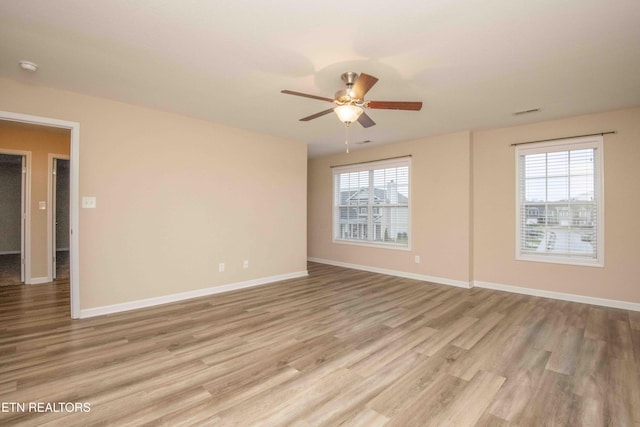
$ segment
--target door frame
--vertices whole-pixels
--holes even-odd
[[[21,167],[21,214],[21,281],[25,284],[31,284],[31,243],[30,239],[31,233],[31,172],[32,152],[23,150],[13,149],[6,149],[0,148],[0,154],[4,154],[20,156],[23,159]]]
[[[71,318],[75,319],[80,318],[80,286],[79,263],[79,166],[80,136],[80,123],[69,121],[5,111],[0,111],[0,120],[28,123],[48,127],[52,127],[66,129],[70,131],[70,238],[70,308]]]
[[[48,277],[48,281],[54,280],[56,274],[54,261],[56,254],[56,233],[54,221],[56,218],[55,210],[57,205],[56,197],[56,193],[54,189],[55,182],[53,164],[56,159],[66,160],[70,160],[70,156],[66,154],[48,153],[48,166],[47,195],[49,210],[48,209],[47,228],[47,234],[48,260],[47,265]]]

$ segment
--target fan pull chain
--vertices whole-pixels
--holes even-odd
[[[348,138],[349,134],[348,131],[349,127],[349,123],[346,123],[345,126],[345,140],[346,150],[346,154],[349,154]]]

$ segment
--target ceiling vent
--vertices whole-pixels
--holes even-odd
[[[518,116],[533,113],[539,112],[542,110],[539,108],[532,108],[534,109],[530,109],[518,111],[511,113],[515,116]]]

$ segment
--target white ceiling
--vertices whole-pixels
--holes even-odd
[[[305,123],[297,119],[330,108],[331,103],[281,94],[279,90],[286,89],[329,97],[344,87],[339,75],[346,71],[364,72],[381,79],[366,95],[369,100],[424,101],[421,112],[369,110],[368,114],[378,125],[365,129],[354,123],[350,128],[350,141],[372,140],[370,145],[396,142],[449,132],[505,126],[640,105],[640,0],[494,0],[350,1],[325,0],[317,2],[286,0],[0,0],[0,76],[132,103],[300,141],[308,144],[310,157],[344,150],[344,128],[333,113]],[[35,61],[41,67],[35,75],[19,69],[19,60]],[[542,112],[514,117],[512,112],[540,107]]]

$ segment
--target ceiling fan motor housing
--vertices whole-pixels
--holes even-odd
[[[341,104],[350,103],[357,100],[352,97],[352,88],[359,76],[358,73],[352,72],[346,72],[341,75],[341,79],[346,83],[347,89],[340,90],[335,93],[335,97],[336,103]]]
[[[349,103],[353,100],[351,96],[351,90],[349,89],[344,89],[337,91],[335,94],[335,102],[340,105]]]

